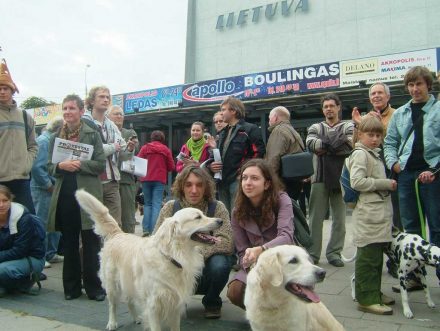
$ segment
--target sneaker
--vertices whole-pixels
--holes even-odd
[[[150,235],[151,234],[147,231],[145,231],[144,233],[143,231],[142,237],[149,237]]]
[[[395,304],[395,300],[392,298],[382,293],[381,298],[383,304],[386,305],[393,305]]]
[[[344,267],[344,262],[340,259],[339,258],[329,261],[329,265],[330,264],[336,267]]]
[[[221,308],[210,308],[206,307],[204,313],[204,317],[207,319],[217,319],[221,317]]]
[[[44,269],[45,268],[51,268],[51,263],[47,261],[45,261]]]
[[[382,304],[375,304],[366,306],[364,305],[358,304],[358,310],[364,312],[380,315],[391,315],[394,313],[393,312],[392,308]]]
[[[407,281],[407,292],[419,291],[424,289],[422,284],[418,281],[412,279]],[[392,291],[396,293],[400,293],[400,285],[393,285],[392,287]]]
[[[64,261],[64,257],[57,254],[56,254],[52,257],[53,258],[48,261],[51,263],[60,263]]]

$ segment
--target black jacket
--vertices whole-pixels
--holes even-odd
[[[224,151],[225,140],[228,134],[229,126],[225,127],[219,134],[219,149],[222,156],[223,167],[222,170],[222,183],[231,183],[235,181],[241,166],[246,160],[253,158],[263,158],[266,150],[261,134],[261,130],[254,124],[246,122],[241,118],[233,130],[230,142],[225,152]]]

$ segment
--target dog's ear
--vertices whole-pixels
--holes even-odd
[[[174,235],[176,231],[177,222],[176,221],[173,217],[170,217],[165,220],[159,228],[159,229],[156,234],[156,236],[160,237],[162,242],[166,244],[167,246],[170,245],[173,239]]]
[[[265,257],[265,263],[261,263],[261,268],[262,276],[268,280],[272,286],[277,287],[281,285],[283,281],[283,271],[282,266],[280,262],[280,258],[279,253],[274,254],[269,255],[271,256]]]

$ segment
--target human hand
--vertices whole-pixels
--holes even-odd
[[[222,162],[216,161],[214,162],[212,162],[209,167],[212,172],[216,173],[221,171],[222,169]]]
[[[216,137],[210,136],[207,138],[207,142],[210,148],[213,149],[217,148],[217,146],[215,138]]]
[[[115,151],[118,152],[121,150],[121,145],[117,142],[114,143]]]
[[[127,143],[127,150],[130,152],[134,151],[136,143],[134,139],[133,140],[129,140]]]
[[[392,169],[396,174],[397,172],[397,174],[401,172],[400,164],[397,162],[393,165]]]
[[[58,163],[58,167],[61,169],[70,172],[75,172],[80,170],[81,161],[77,160],[69,160]]]
[[[424,184],[429,184],[433,182],[435,178],[434,174],[430,171],[423,171],[418,177],[418,181]]]
[[[393,179],[391,181],[391,191],[395,191],[397,188],[397,181]]]
[[[245,254],[242,260],[243,266],[246,269],[252,266],[257,260],[260,254],[262,253],[263,249],[261,246],[256,246],[258,247],[247,248],[245,252]]]
[[[357,125],[361,122],[362,118],[362,117],[359,111],[358,107],[354,107],[352,111],[352,121]]]

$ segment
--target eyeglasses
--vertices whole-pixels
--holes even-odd
[[[219,121],[214,121],[214,124],[222,123],[225,121],[221,120],[217,120]]]

